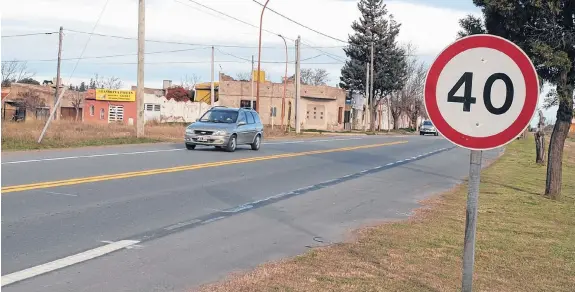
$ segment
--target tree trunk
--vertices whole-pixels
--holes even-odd
[[[557,86],[557,91],[559,102],[559,107],[557,111],[557,119],[550,140],[547,171],[545,195],[555,199],[559,199],[561,195],[562,183],[562,167],[563,151],[565,143],[569,130],[573,116],[573,99],[572,95],[574,91],[574,84],[568,84],[567,77],[567,72],[565,72]],[[570,73],[575,75],[575,72]]]
[[[399,128],[399,117],[400,119],[399,115],[397,116],[393,116],[393,128],[394,130],[398,130]]]
[[[75,108],[75,121],[78,121],[79,113],[79,108]]]
[[[370,123],[370,131],[373,132],[375,131],[375,127],[377,116],[377,108],[375,105],[371,104],[370,107],[371,112]]]
[[[545,163],[545,156],[544,158],[545,152],[545,142],[544,133],[541,128],[534,134],[536,146],[536,163],[542,165],[546,164]]]

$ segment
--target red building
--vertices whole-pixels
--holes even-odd
[[[134,125],[137,120],[137,105],[134,91],[126,90],[91,89],[87,92],[84,103],[83,120],[85,122],[102,123],[115,123],[113,122],[123,123],[129,125]]]

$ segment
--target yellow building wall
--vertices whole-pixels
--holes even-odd
[[[210,81],[205,83],[197,84],[195,87],[195,94],[194,101],[197,102],[203,102],[207,104],[211,105],[211,85]],[[214,82],[215,94],[215,99],[216,103],[219,99],[218,88],[219,85],[218,82]]]

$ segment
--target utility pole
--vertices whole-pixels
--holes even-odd
[[[365,109],[363,113],[363,117],[362,126],[364,132],[366,129],[366,125],[368,117],[369,107],[368,108],[369,103],[370,93],[370,64],[366,62],[366,90],[364,102],[364,107]]]
[[[252,54],[251,68],[250,75],[251,75],[250,79],[251,91],[251,97],[250,101],[251,109],[254,109],[254,90],[253,86],[254,78],[253,79],[254,73],[254,57]]]
[[[301,129],[300,125],[299,104],[301,89],[301,85],[300,81],[301,77],[300,66],[300,41],[301,39],[299,35],[295,43],[296,49],[296,54],[295,83],[295,88],[296,92],[295,97],[295,122],[296,134],[300,134]]]
[[[138,54],[137,77],[137,92],[136,96],[137,104],[137,137],[139,138],[144,137],[145,133],[144,128],[145,123],[144,108],[144,71],[145,67],[144,63],[145,43],[145,0],[139,0],[138,23]]]
[[[215,103],[215,98],[214,79],[214,48],[212,45],[211,62],[211,85],[210,89],[211,107],[213,107]]]
[[[283,39],[285,47],[286,57],[285,71],[284,80],[284,85],[282,98],[281,111],[281,126],[282,130],[284,128],[285,110],[285,101],[287,86],[287,81],[288,61],[288,50],[287,43],[285,39],[282,35],[277,35]]]
[[[59,30],[59,39],[58,58],[57,65],[56,84],[54,100],[54,106],[56,110],[56,114],[54,116],[54,120],[57,120],[59,111],[57,106],[58,106],[57,102],[59,94],[59,90],[61,86],[61,57],[62,53],[63,33],[63,27],[61,26]]]
[[[370,76],[371,80],[370,85],[370,99],[368,102],[370,114],[370,131],[374,131],[375,129],[374,124],[375,126],[375,121],[371,116],[373,112],[371,108],[372,106],[376,106],[371,101],[375,101],[374,94],[375,96],[374,87],[374,43],[372,39],[371,45],[370,70]]]

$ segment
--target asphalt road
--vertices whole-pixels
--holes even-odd
[[[248,269],[264,262],[298,254],[309,248],[343,240],[347,231],[373,221],[404,218],[418,205],[418,201],[432,194],[449,189],[467,176],[470,152],[459,149],[440,137],[400,137],[366,136],[267,142],[260,151],[250,151],[247,147],[231,153],[202,148],[193,151],[183,150],[181,144],[163,144],[2,154],[2,290],[9,291],[183,291],[224,277],[230,272]],[[498,154],[494,150],[483,155],[487,161]]]

